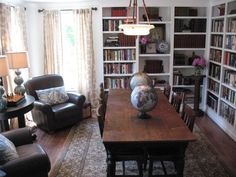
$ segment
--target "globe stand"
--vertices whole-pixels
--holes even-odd
[[[145,112],[139,112],[138,117],[138,118],[143,119],[148,119],[152,117]]]

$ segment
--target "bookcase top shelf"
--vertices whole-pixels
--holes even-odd
[[[205,16],[176,16],[173,18],[178,19],[207,19],[207,17]]]

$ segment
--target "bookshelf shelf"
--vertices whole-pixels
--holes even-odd
[[[104,74],[104,77],[122,77],[120,76],[125,77],[132,76],[132,74]]]
[[[135,60],[128,60],[130,61],[124,60],[120,60],[122,61],[104,61],[104,63],[135,63],[137,61]]]
[[[207,77],[214,81],[218,83],[220,83],[220,81],[213,77],[209,76]]]
[[[186,69],[190,68],[188,69],[194,69],[194,66],[190,65],[187,66],[185,65],[181,66],[173,66],[174,69],[182,68]]]
[[[217,97],[220,97],[218,96],[220,95],[215,92],[209,89],[206,90]]]
[[[171,24],[171,21],[150,21],[150,24]],[[149,23],[144,21],[140,21],[140,24],[149,24]]]
[[[169,57],[172,55],[170,54],[139,54],[139,57],[143,58],[144,57]]]
[[[170,76],[170,73],[146,73],[150,76]]]
[[[183,51],[187,50],[192,51],[204,51],[207,49],[205,48],[174,48],[174,50],[178,51],[176,50]]]
[[[233,104],[227,100],[223,98],[221,98],[221,102],[222,101],[228,105],[229,105],[235,109],[236,109],[236,105]]]
[[[208,61],[211,63],[213,63],[217,65],[220,65],[221,63],[216,61],[210,60]]]
[[[205,16],[176,16],[173,18],[178,19],[207,19],[207,17]]]
[[[103,47],[103,49],[136,49],[136,46],[128,46],[126,47]]]
[[[176,32],[173,34],[178,35],[206,35],[205,31],[204,33],[200,32]]]
[[[117,34],[122,33],[122,31],[103,31],[104,34]]]
[[[234,12],[236,8],[236,1],[228,0],[222,0],[211,4],[211,27],[209,52],[210,56],[208,74],[207,76],[208,80],[207,98],[206,100],[208,108],[207,112],[210,118],[215,122],[230,136],[236,141],[236,125],[235,121],[236,117],[236,87],[234,87],[236,79],[236,31],[235,27],[236,23],[236,15]]]

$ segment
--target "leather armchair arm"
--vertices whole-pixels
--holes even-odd
[[[82,108],[86,98],[85,97],[85,96],[76,92],[67,92],[67,93],[69,97],[69,102],[71,102],[77,105]]]
[[[32,153],[32,155],[28,156],[23,156],[13,160],[9,161],[0,167],[8,174],[9,173],[10,173],[9,176],[24,176],[27,170],[28,170],[27,174],[34,173],[35,165],[36,162],[38,167],[38,171],[45,171],[46,168],[48,172],[49,171],[51,167],[49,158],[48,157],[45,151],[41,148],[39,144],[33,144],[33,145],[38,147],[38,153]],[[32,172],[29,172],[30,171]]]
[[[38,100],[37,99],[34,103],[34,108],[39,110],[43,112],[52,112],[52,109],[50,105],[46,103],[42,102]]]
[[[12,141],[15,146],[19,146],[27,144],[29,144],[33,143],[32,133],[30,128],[28,127],[23,127],[25,128],[14,129],[6,132],[0,133],[6,137],[11,141]]]

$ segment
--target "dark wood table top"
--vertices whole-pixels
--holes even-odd
[[[147,113],[152,116],[150,119],[139,119],[137,116],[138,112],[132,105],[130,99],[131,91],[126,89],[115,89],[109,91],[104,129],[103,140],[104,144],[109,143],[137,143],[142,142],[146,143],[159,142],[187,142],[196,140],[195,137],[182,120],[180,116],[174,109],[162,92],[159,90],[157,90],[158,96],[158,102],[156,106],[152,111]]]

